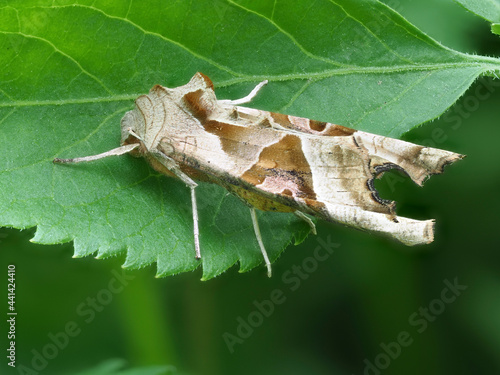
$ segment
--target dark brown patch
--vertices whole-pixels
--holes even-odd
[[[193,116],[201,122],[203,122],[207,119],[210,114],[209,108],[203,100],[203,95],[204,93],[202,89],[198,89],[198,90],[188,93],[183,96],[183,99],[186,105],[189,109]]]
[[[217,136],[220,140],[224,152],[231,155],[235,155],[239,154],[242,147],[251,147],[247,141],[252,139],[255,129],[224,123],[214,120],[209,120],[202,123],[206,131]],[[259,146],[253,145],[255,147]]]
[[[313,184],[311,171],[308,163],[303,153],[301,141],[299,137],[292,135],[286,135],[278,142],[263,149],[259,156],[259,161],[243,174],[242,179],[254,185],[259,185],[263,183],[266,178],[272,178],[293,183],[298,189],[296,197],[303,198],[316,199],[316,195],[313,189]],[[273,192],[277,194],[285,194],[284,192],[288,189],[287,195],[292,192],[284,185],[283,189]],[[267,168],[271,164],[275,165],[275,168]]]
[[[329,136],[349,136],[355,133],[356,130],[339,125],[313,120],[311,120],[299,117],[285,115],[271,112],[271,116],[275,122],[285,128],[299,131],[311,134]],[[307,127],[303,124],[308,123]]]
[[[291,122],[289,120],[288,115],[286,115],[278,113],[270,112],[270,114],[275,123],[284,127],[285,128],[295,128]]]
[[[330,125],[329,127],[324,130],[321,134],[321,135],[330,136],[350,136],[356,132],[357,130],[346,127],[339,125],[337,125],[328,123],[325,125]]]
[[[258,126],[268,128],[272,128],[272,125],[268,118],[265,118],[261,120],[258,124]]]
[[[320,132],[324,131],[328,123],[314,120],[309,120],[309,125],[310,129],[315,131]]]
[[[304,200],[308,208],[312,209],[314,211],[319,213],[324,211],[325,207],[325,204],[322,202],[318,201],[314,199],[305,198]]]

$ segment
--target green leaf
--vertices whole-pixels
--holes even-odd
[[[485,19],[493,23],[496,23],[500,22],[500,0],[454,0],[468,10]]]
[[[492,33],[499,35],[500,35],[500,24],[498,23],[493,23],[491,27]]]
[[[494,34],[500,35],[500,26],[497,24],[500,23],[500,0],[454,0],[468,10],[477,15],[492,23],[491,30]]]
[[[101,258],[126,253],[125,268],[140,268],[157,261],[158,277],[195,269],[201,263],[194,260],[191,209],[188,189],[181,183],[153,172],[144,161],[125,156],[98,161],[87,165],[52,165],[52,158],[86,156],[106,151],[119,145],[119,122],[124,113],[132,108],[133,100],[156,84],[173,87],[186,83],[197,70],[213,78],[219,98],[237,98],[246,95],[255,84],[264,79],[271,81],[251,105],[263,109],[333,122],[388,136],[398,137],[416,125],[439,116],[465,91],[478,75],[496,72],[500,65],[497,59],[467,55],[445,48],[411,25],[388,7],[374,0],[262,1],[152,1],[130,2],[90,0],[40,0],[4,1],[0,2],[0,38],[2,75],[0,93],[0,225],[18,228],[38,227],[33,241],[46,244],[74,241],[76,258],[96,253]],[[262,262],[247,207],[217,186],[202,184],[197,192],[199,199],[203,279],[214,277],[238,262],[242,271],[250,270]],[[306,224],[288,214],[260,213],[259,220],[270,259],[274,261],[295,235],[295,242],[303,240],[309,230]]]

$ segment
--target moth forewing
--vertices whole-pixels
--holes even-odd
[[[460,159],[462,155],[363,132],[333,124],[239,106],[250,101],[268,81],[261,82],[246,97],[235,100],[217,100],[210,79],[198,72],[186,85],[171,89],[156,84],[149,93],[138,98],[134,110],[127,112],[121,122],[121,147],[96,156],[72,159],[56,159],[57,163],[89,161],[130,152],[135,156],[144,156],[152,167],[164,174],[180,178],[191,190],[194,240],[196,258],[200,257],[198,219],[195,191],[197,179],[218,184],[239,197],[249,205],[256,238],[270,275],[271,267],[260,233],[255,208],[263,210],[294,213],[308,223],[314,233],[314,224],[306,214],[361,229],[386,234],[408,245],[424,244],[433,241],[433,220],[420,221],[397,216],[394,211],[394,202],[380,198],[373,185],[373,179],[388,169],[396,168],[403,171],[419,185],[430,175],[442,172],[445,165]]]

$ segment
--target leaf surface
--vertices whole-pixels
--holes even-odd
[[[491,30],[494,34],[500,35],[500,0],[454,0],[458,3],[464,7],[468,10],[477,15],[492,23]]]
[[[159,277],[195,269],[201,263],[194,260],[192,226],[189,191],[182,183],[154,173],[144,161],[127,156],[106,159],[85,165],[52,165],[52,159],[96,154],[119,146],[119,119],[133,107],[133,100],[157,83],[171,88],[185,83],[199,70],[213,79],[219,99],[244,97],[260,80],[267,79],[271,82],[250,105],[257,108],[328,121],[387,136],[398,137],[416,125],[439,116],[465,91],[478,75],[498,71],[499,63],[496,59],[462,54],[444,47],[421,32],[385,5],[373,0],[263,1],[143,1],[139,2],[38,0],[8,1],[0,1],[0,39],[2,75],[0,89],[0,225],[21,228],[38,226],[34,241],[41,243],[58,243],[74,240],[76,257],[94,254],[102,258],[126,252],[125,267],[138,268],[157,262]],[[210,279],[239,261],[241,272],[251,269],[262,262],[247,208],[219,187],[202,183],[197,192],[199,199],[203,278]],[[309,227],[289,214],[259,213],[259,221],[271,260],[275,260],[293,238],[299,243],[306,235]]]
[[[491,22],[495,22],[496,23],[500,22],[500,0],[454,0],[470,11],[483,18]]]

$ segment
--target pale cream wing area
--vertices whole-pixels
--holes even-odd
[[[327,137],[302,135],[301,137],[303,151],[311,170],[313,185],[317,200],[321,202],[328,202],[332,204],[350,206],[360,206],[364,209],[389,212],[387,208],[382,207],[373,199],[372,194],[367,185],[367,181],[372,178],[368,165],[368,161],[357,149],[352,137]]]
[[[372,168],[384,164],[390,163],[398,167],[411,177],[414,182],[420,185],[431,175],[442,173],[445,166],[463,158],[465,156],[452,152],[439,149],[421,146],[396,139],[385,137],[378,135],[357,131],[352,135],[362,151],[368,154],[372,161]]]
[[[339,222],[358,228],[387,234],[408,245],[425,244],[433,241],[433,220],[422,221],[399,217],[392,213],[392,206],[389,202],[379,198],[372,184],[373,178],[389,169],[396,168],[406,172],[416,183],[421,184],[425,178],[432,174],[441,173],[444,166],[462,157],[462,155],[442,150],[423,147],[406,142],[362,132],[354,132],[352,136],[334,137],[305,135],[301,137],[304,151],[311,169],[316,200],[324,204],[323,215],[325,219]]]

